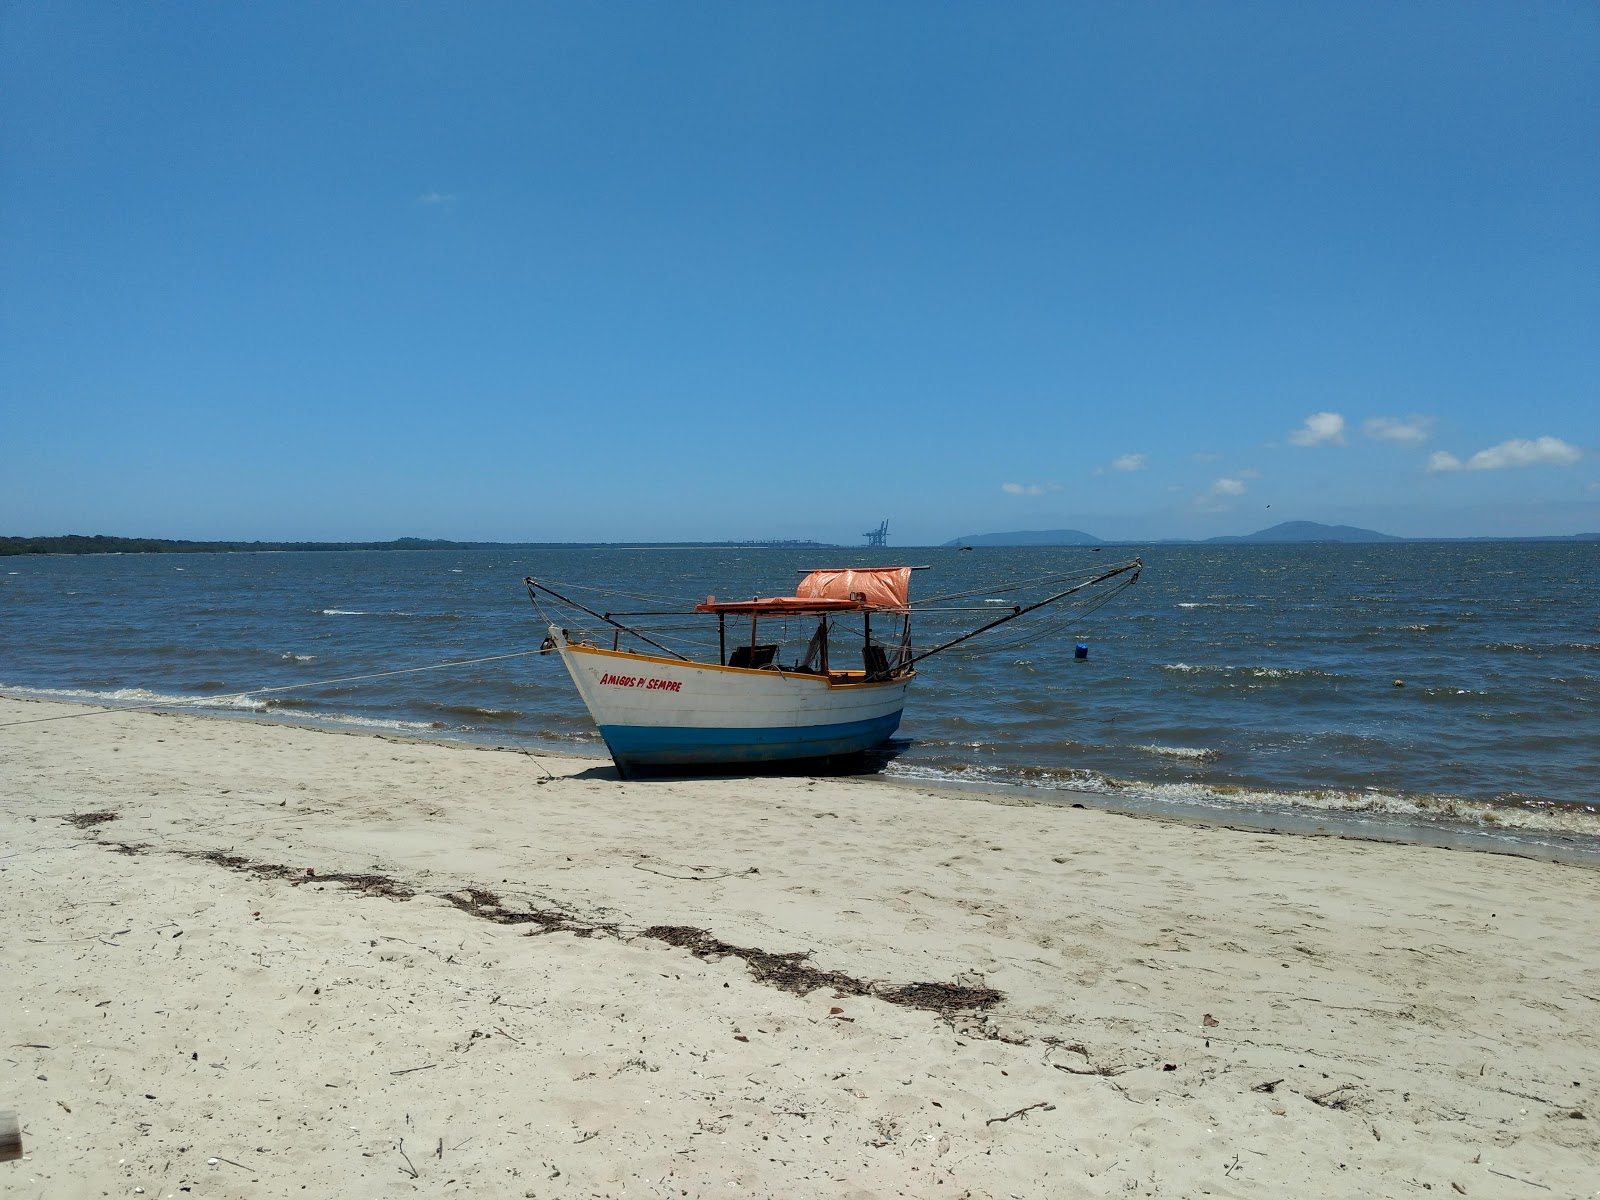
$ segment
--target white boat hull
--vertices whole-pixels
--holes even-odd
[[[826,757],[862,751],[883,744],[898,728],[911,676],[876,682],[841,682],[816,675],[767,669],[751,670],[568,644],[560,629],[552,626],[550,635],[619,768],[754,763]]]

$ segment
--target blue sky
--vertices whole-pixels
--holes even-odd
[[[0,532],[267,538],[681,539],[799,537],[848,542],[886,516],[900,545],[995,530],[1076,526],[1106,537],[1210,536],[1302,517],[1416,535],[1570,533],[1600,526],[1600,7],[1584,3],[1083,4],[7,4],[0,8]]]

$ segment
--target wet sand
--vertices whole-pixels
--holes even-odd
[[[1235,830],[849,778],[618,781],[608,764],[229,720],[0,700],[0,734],[2,1107],[21,1111],[28,1158],[0,1166],[6,1196],[535,1196],[1594,1196],[1600,1188],[1600,872],[1584,867],[1436,848]]]

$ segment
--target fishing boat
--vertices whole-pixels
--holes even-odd
[[[1018,603],[978,627],[923,649],[912,643],[914,606],[908,592],[915,566],[822,568],[808,572],[791,594],[720,602],[713,595],[690,607],[632,612],[601,611],[571,597],[576,586],[525,577],[529,597],[548,624],[543,650],[558,653],[620,770],[749,764],[829,758],[870,750],[887,742],[898,729],[917,663],[1007,623],[1109,583],[1116,591],[1138,579],[1138,559],[1107,570],[1028,581],[1009,589],[983,588],[983,593],[1071,584],[1029,604]],[[715,620],[716,660],[711,662],[706,639],[699,660],[669,644],[687,617]],[[973,599],[979,593],[958,593],[921,602],[948,619],[953,611],[995,614],[993,607],[950,608],[951,602]],[[675,620],[665,631],[645,627],[641,619]]]

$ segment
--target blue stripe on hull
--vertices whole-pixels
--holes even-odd
[[[880,717],[853,722],[799,727],[755,728],[695,728],[644,726],[600,726],[600,731],[618,766],[702,765],[732,763],[752,763],[824,757],[868,750],[887,740],[897,729],[902,713],[897,711]]]

